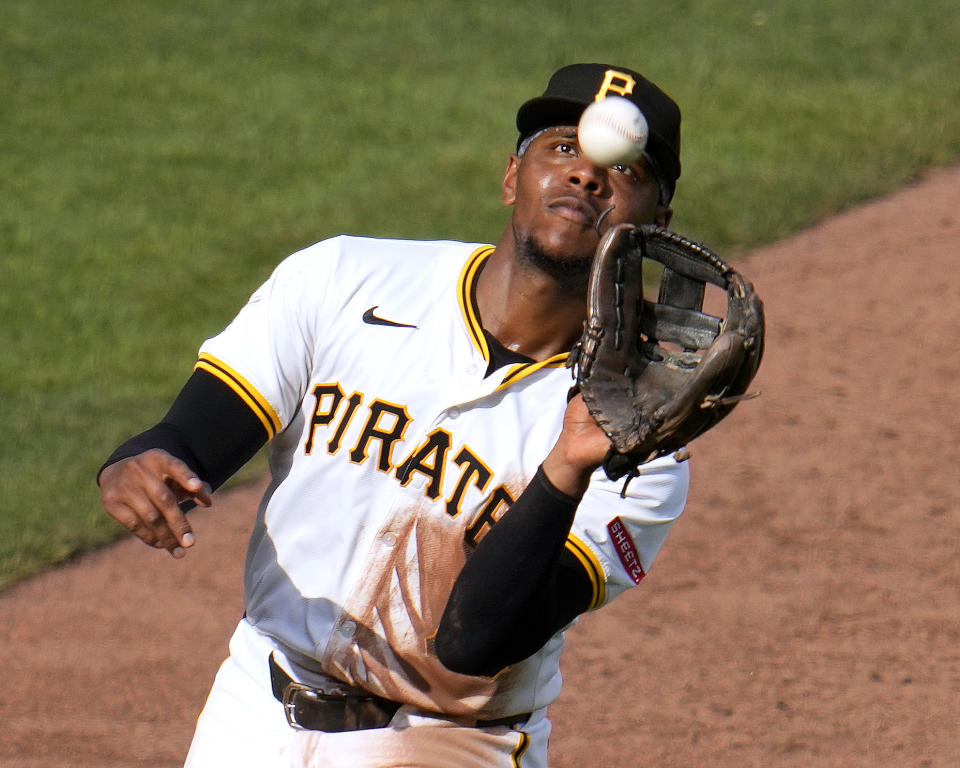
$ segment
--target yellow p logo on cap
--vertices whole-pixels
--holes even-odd
[[[610,69],[605,71],[605,78],[600,88],[595,97],[595,101],[599,101],[606,97],[608,93],[612,92],[625,97],[631,94],[636,84],[634,78],[627,74],[613,69]]]

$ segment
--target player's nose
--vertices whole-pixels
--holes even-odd
[[[569,170],[568,181],[571,185],[581,188],[592,194],[596,194],[605,191],[607,179],[607,169],[594,163],[582,154]]]

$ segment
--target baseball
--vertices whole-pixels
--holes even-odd
[[[606,166],[631,163],[641,155],[645,148],[648,136],[648,125],[643,113],[634,103],[621,96],[609,96],[588,106],[583,112],[578,125],[578,135],[580,147],[584,154],[597,165]]]

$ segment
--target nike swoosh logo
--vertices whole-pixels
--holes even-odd
[[[411,328],[417,328],[416,325],[397,322],[377,316],[373,313],[380,305],[374,305],[365,311],[362,316],[363,322],[372,325],[381,325],[390,327]]]

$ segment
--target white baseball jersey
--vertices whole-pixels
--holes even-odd
[[[260,506],[245,566],[245,598],[248,621],[298,663],[393,700],[448,714],[493,718],[544,708],[559,695],[562,632],[532,657],[491,678],[464,676],[445,670],[430,648],[454,580],[472,549],[526,487],[559,435],[571,378],[562,354],[541,362],[508,365],[487,376],[489,353],[472,295],[476,277],[494,248],[488,245],[338,237],[307,248],[286,259],[223,332],[202,345],[198,367],[219,377],[245,400],[272,437],[270,460],[272,480]],[[580,504],[567,545],[592,580],[594,608],[641,581],[686,501],[688,468],[668,457],[649,463],[620,499],[621,482],[612,484],[598,470]]]

